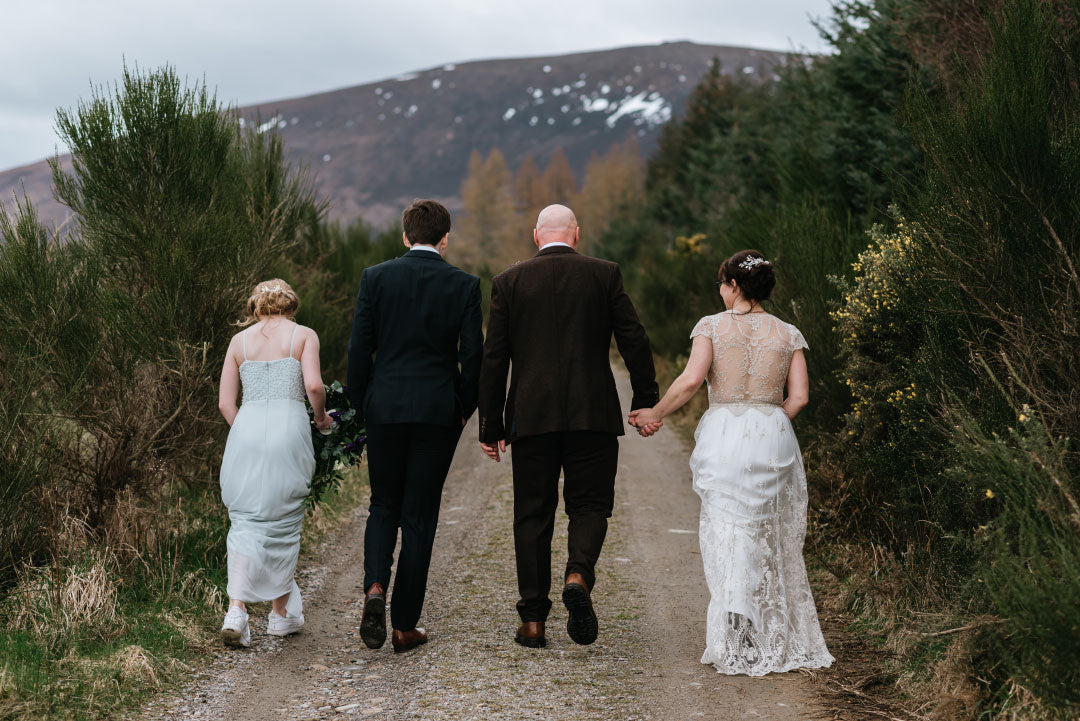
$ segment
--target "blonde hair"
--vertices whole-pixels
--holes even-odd
[[[257,283],[245,306],[247,316],[239,325],[247,326],[257,322],[261,319],[269,316],[280,315],[293,320],[299,306],[299,297],[290,285],[286,281],[276,278]]]

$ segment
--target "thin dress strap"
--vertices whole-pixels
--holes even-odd
[[[296,332],[298,328],[298,324],[295,324],[290,341],[289,357],[293,357],[293,349]]]
[[[241,332],[242,337],[242,341],[243,353],[244,361],[247,361],[246,346],[246,339],[247,329]]]

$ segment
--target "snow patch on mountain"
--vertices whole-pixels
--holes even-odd
[[[619,103],[618,108],[606,118],[605,122],[609,128],[614,128],[617,122],[624,117],[633,117],[636,125],[644,124],[650,127],[660,125],[670,120],[672,112],[671,106],[665,98],[656,92],[649,94],[643,91]]]

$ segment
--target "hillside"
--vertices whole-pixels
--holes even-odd
[[[393,219],[406,202],[419,195],[439,198],[452,207],[460,207],[458,192],[471,151],[499,148],[513,167],[528,153],[542,164],[558,146],[563,148],[576,171],[581,172],[590,154],[636,132],[645,152],[655,144],[660,127],[678,112],[714,56],[719,58],[725,71],[760,79],[769,79],[784,53],[680,42],[549,57],[489,60],[441,66],[372,83],[310,96],[264,103],[241,109],[246,122],[278,127],[293,157],[316,171],[318,188],[330,199],[332,218],[350,219],[360,215],[377,224]],[[52,198],[49,168],[44,161],[0,173],[0,199],[9,206],[13,192],[23,186],[46,220],[62,222],[67,213]]]

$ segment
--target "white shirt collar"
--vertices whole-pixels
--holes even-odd
[[[436,253],[441,255],[435,247],[427,245],[415,244],[411,246],[409,253],[415,250],[422,250]]]
[[[544,245],[540,250],[542,250],[553,247],[560,247],[558,246],[574,248],[570,244],[563,242],[552,242]]]

